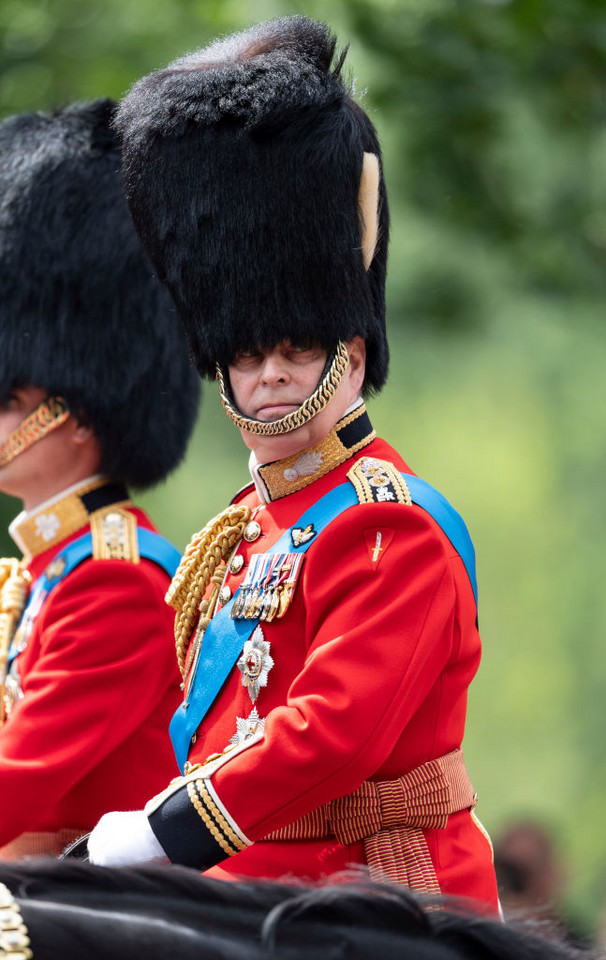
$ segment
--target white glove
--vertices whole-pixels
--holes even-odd
[[[89,858],[91,863],[100,866],[123,866],[152,861],[170,862],[152,830],[147,817],[143,811],[131,811],[129,812],[113,812],[104,815],[93,830],[88,841]]]

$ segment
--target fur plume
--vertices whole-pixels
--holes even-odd
[[[104,471],[142,488],[162,479],[182,458],[197,413],[198,381],[189,362],[186,342],[169,295],[156,279],[134,231],[122,190],[119,145],[110,125],[116,105],[105,99],[47,114],[39,113],[11,117],[0,125],[0,273],[3,279],[0,306],[0,390],[4,395],[15,385],[33,384],[65,397],[71,409],[85,413],[102,445]]]
[[[208,46],[137,82],[118,110],[117,126],[123,140],[125,187],[135,225],[158,274],[171,291],[186,330],[199,374],[213,376],[215,362],[228,363],[238,349],[271,346],[287,338],[294,342],[319,341],[327,350],[359,333],[367,341],[367,390],[380,389],[387,375],[388,353],[384,320],[384,292],[388,231],[387,201],[382,176],[380,186],[379,241],[368,271],[363,261],[358,210],[358,195],[364,152],[381,153],[372,122],[350,96],[340,76],[343,58],[335,55],[336,40],[327,27],[299,15],[267,22]]]

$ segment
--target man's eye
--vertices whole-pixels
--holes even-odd
[[[290,348],[289,347],[288,356],[296,362],[308,362],[311,360],[315,360],[317,356],[319,356],[321,351],[317,348],[312,346],[294,346]]]
[[[234,361],[234,365],[246,365],[258,361],[261,355],[258,351],[250,350],[252,351],[239,351],[236,355]]]
[[[13,409],[18,402],[18,397],[15,392],[11,391],[0,397],[0,409],[7,410]]]

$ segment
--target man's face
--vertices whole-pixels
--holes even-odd
[[[0,443],[4,442],[26,416],[47,397],[47,392],[38,387],[15,387],[0,399]]]
[[[91,433],[90,428],[79,425],[77,420],[70,416],[65,422],[18,455],[5,466],[0,468],[0,491],[23,500],[27,510],[49,498],[65,487],[79,479],[80,474],[89,475],[95,472],[100,458],[96,440],[87,438]],[[34,386],[16,387],[0,400],[0,443],[4,442],[29,414],[48,397],[48,391]]]
[[[273,348],[238,354],[228,368],[232,391],[236,405],[245,416],[264,421],[277,420],[294,411],[315,391],[327,361],[326,350],[313,346],[303,349],[284,341]],[[288,433],[272,437],[259,436],[242,429],[241,433],[245,444],[254,451],[259,462],[268,462],[288,456],[319,443],[342,417],[346,409],[356,398],[361,388],[364,375],[364,343],[357,336],[348,346],[350,362],[337,393],[324,410],[303,426]]]
[[[32,484],[43,479],[52,468],[52,458],[49,459],[49,448],[55,446],[52,435],[45,438],[20,454],[4,467],[0,467],[0,488],[2,492],[21,499]],[[19,425],[48,395],[47,391],[37,387],[16,387],[0,400],[0,444],[4,442]]]
[[[4,443],[10,435],[20,424],[47,396],[47,392],[43,389],[31,386],[15,387],[0,400],[0,443]],[[23,485],[27,483],[32,473],[36,474],[48,469],[45,456],[41,457],[35,443],[30,449],[23,452],[7,465],[0,468],[0,491],[20,498]]]
[[[264,421],[274,421],[296,410],[314,392],[326,363],[326,351],[313,347],[307,349],[297,348],[285,342],[272,349],[247,353],[239,353],[229,368],[232,390],[238,407],[248,417]]]

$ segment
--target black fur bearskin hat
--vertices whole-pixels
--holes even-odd
[[[182,58],[137,82],[119,107],[116,124],[122,137],[126,193],[136,227],[158,275],[172,293],[185,328],[199,375],[215,376],[215,364],[227,365],[238,350],[270,347],[286,339],[297,344],[319,342],[330,354],[339,342],[361,334],[367,346],[366,393],[381,389],[386,377],[389,357],[385,329],[385,278],[388,237],[387,198],[378,160],[378,239],[368,270],[363,259],[358,197],[365,152],[380,158],[379,143],[372,122],[351,97],[341,77],[342,59],[335,56],[336,39],[326,26],[300,15],[263,23]]]
[[[119,144],[111,126],[116,104],[105,99],[48,114],[36,113],[11,117],[0,124],[0,394],[5,395],[16,385],[34,385],[64,398],[69,408],[89,421],[102,447],[102,471],[143,489],[160,480],[181,461],[196,417],[200,383],[189,360],[187,344],[168,293],[155,278],[132,225],[121,182]]]

